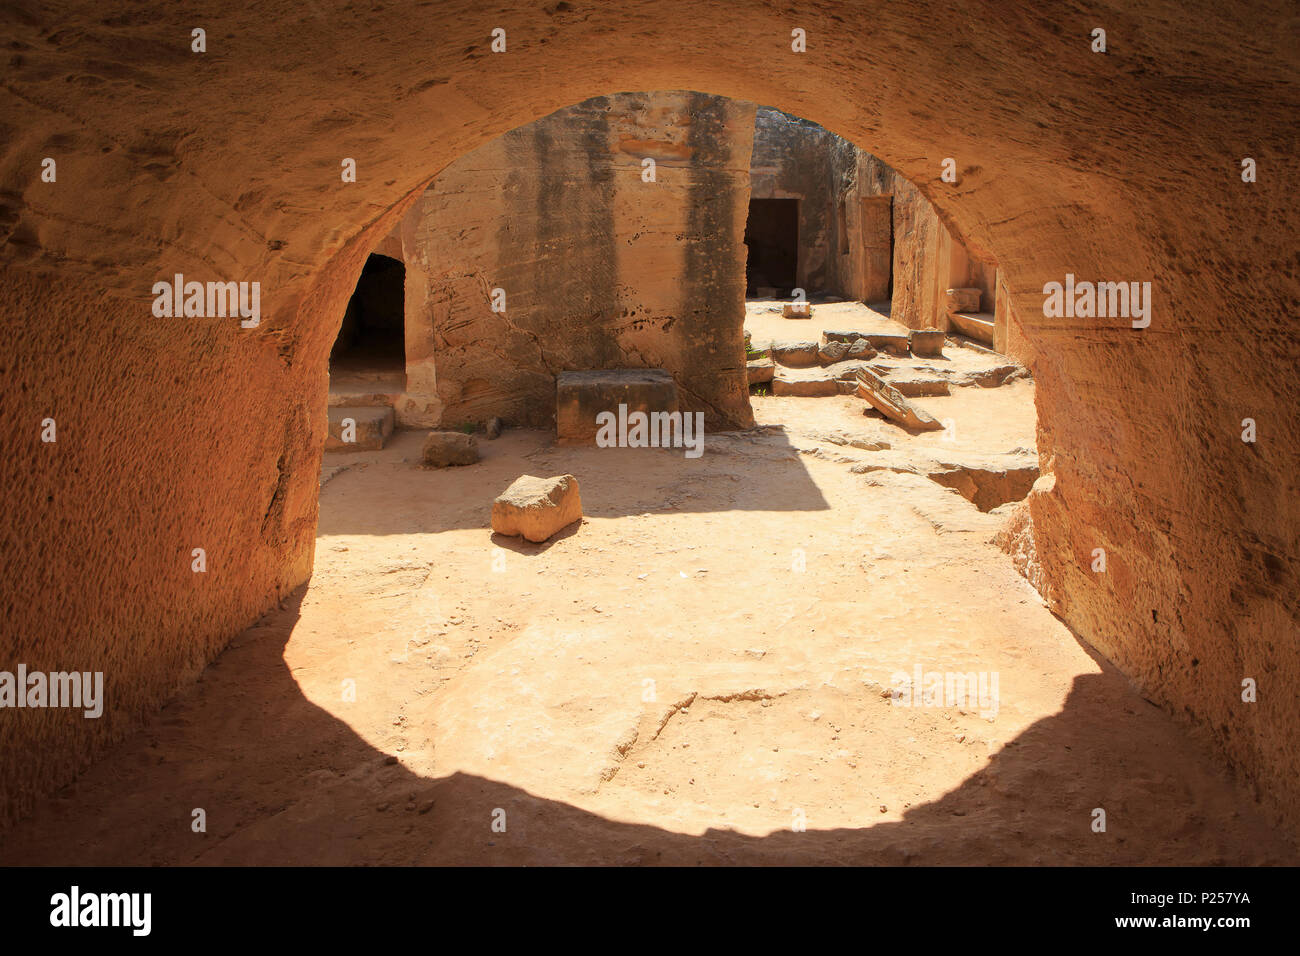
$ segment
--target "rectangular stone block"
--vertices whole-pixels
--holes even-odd
[[[909,333],[875,333],[864,333],[861,338],[865,338],[872,348],[900,356],[906,356],[909,352]]]
[[[662,369],[611,369],[564,372],[556,376],[556,434],[558,444],[594,444],[598,429],[597,416],[602,412],[610,412],[617,416],[620,404],[626,405],[629,414],[635,411],[672,413],[679,410],[677,387],[672,374]]]
[[[775,373],[775,364],[771,358],[751,359],[747,364],[747,376],[749,385],[771,382]]]
[[[836,380],[829,372],[818,375],[806,375],[800,376],[778,371],[772,382],[772,395],[777,396],[810,397],[823,397],[839,394],[839,386]]]
[[[783,317],[789,319],[810,319],[812,316],[811,304],[807,302],[783,303],[782,312]]]
[[[942,356],[942,349],[945,339],[945,333],[941,330],[933,329],[915,330],[910,333],[909,340],[909,346],[913,356],[936,357]]]
[[[370,450],[382,449],[394,429],[395,415],[392,407],[361,407],[335,406],[328,409],[329,427],[325,445],[326,452]]]
[[[804,368],[818,365],[819,345],[814,342],[783,342],[773,344],[771,348],[771,355],[774,360],[781,365],[794,368]]]
[[[491,516],[491,528],[495,533],[512,536],[520,536],[534,543],[542,542],[583,517],[579,485],[574,475],[566,475],[544,478],[525,475],[517,479],[494,501]]]

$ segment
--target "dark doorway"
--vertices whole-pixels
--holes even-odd
[[[748,252],[746,271],[747,295],[756,296],[766,291],[768,295],[787,296],[796,285],[798,257],[798,199],[751,199],[745,235]]]
[[[330,367],[332,375],[358,373],[405,372],[404,321],[404,289],[405,267],[401,261],[380,254],[371,254],[363,268],[355,290],[348,303],[338,336],[331,352]]]

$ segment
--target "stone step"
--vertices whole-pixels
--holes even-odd
[[[849,345],[860,339],[866,340],[873,349],[879,351],[886,351],[896,355],[903,356],[908,355],[910,331],[849,331],[823,330],[821,341],[822,346],[832,342],[841,342]]]
[[[337,390],[331,389],[328,395],[328,407],[377,407],[384,406],[393,407],[400,393],[376,392],[368,392],[348,390]]]
[[[747,361],[747,371],[748,385],[764,384],[772,381],[775,373],[776,366],[771,358],[758,358]]]
[[[328,408],[329,430],[325,445],[325,452],[344,452],[382,449],[393,432],[395,424],[395,414],[393,408],[386,406],[336,406]],[[347,419],[351,421],[353,427],[347,437],[354,440],[346,442],[344,432]]]
[[[947,374],[912,368],[900,368],[887,371],[886,383],[896,389],[905,397],[927,397],[949,395],[951,391]]]
[[[855,367],[851,372],[839,372],[833,367],[800,370],[783,368],[778,368],[771,384],[772,396],[811,397],[823,397],[841,394],[850,394],[856,389],[856,366],[861,363],[852,363]],[[840,363],[846,366],[851,363]]]
[[[971,338],[990,346],[994,344],[994,330],[995,324],[994,315],[990,313],[978,313],[950,312],[948,318],[952,328]]]

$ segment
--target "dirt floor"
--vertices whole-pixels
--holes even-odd
[[[853,396],[754,399],[759,429],[708,436],[703,458],[687,459],[679,450],[556,448],[547,432],[513,430],[482,444],[481,464],[432,472],[416,467],[423,433],[401,432],[384,451],[326,456],[315,574],[294,599],[249,630],[151,723],[2,839],[0,863],[397,864],[505,863],[1092,864],[1295,863],[1295,851],[1205,749],[1071,634],[991,543],[1007,508],[982,512],[962,495],[904,466],[936,455],[994,457],[1034,446],[1033,383],[1022,381],[916,401],[955,430],[913,437],[873,415]],[[492,536],[487,527],[492,499],[520,474],[578,476],[586,519],[543,546]],[[997,698],[937,703],[888,696],[915,671],[997,676]],[[194,809],[206,812],[206,832],[193,832]],[[1106,832],[1093,832],[1096,807],[1106,811]]]
[[[824,330],[906,334],[910,330],[903,325],[890,319],[887,304],[869,305],[855,301],[833,302],[813,302],[809,319],[785,319],[782,314],[782,305],[791,300],[783,299],[750,298],[746,303],[745,329],[751,333],[753,345],[763,348],[772,342],[816,341]]]

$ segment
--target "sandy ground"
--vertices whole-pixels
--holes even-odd
[[[925,453],[938,435],[910,437],[846,397],[755,399],[759,429],[710,436],[698,461],[673,450],[557,448],[545,432],[512,430],[483,446],[480,465],[429,472],[415,466],[423,434],[401,432],[383,452],[326,456],[315,575],[295,598],[248,630],[160,715],[2,840],[0,863],[398,864],[509,863],[1191,864],[1296,862],[1295,851],[1205,749],[1070,634],[990,542],[1005,515],[980,512],[960,495],[918,475],[850,470],[876,453],[818,439],[831,430]],[[587,518],[542,546],[490,535],[490,501],[517,476],[567,473],[579,478]],[[1035,444],[1032,382],[917,401],[937,417],[952,418],[965,451],[998,453]],[[997,675],[998,697],[908,706],[885,695],[914,671]],[[1092,832],[1095,808],[1106,811],[1106,832]],[[194,809],[206,811],[206,833],[192,830]]]
[[[817,341],[824,330],[907,334],[909,330],[903,325],[890,319],[888,313],[859,302],[851,301],[827,303],[813,302],[811,318],[805,319],[786,319],[781,314],[781,306],[787,299],[747,299],[746,306],[745,330],[751,333],[754,347],[765,347],[774,342]]]

